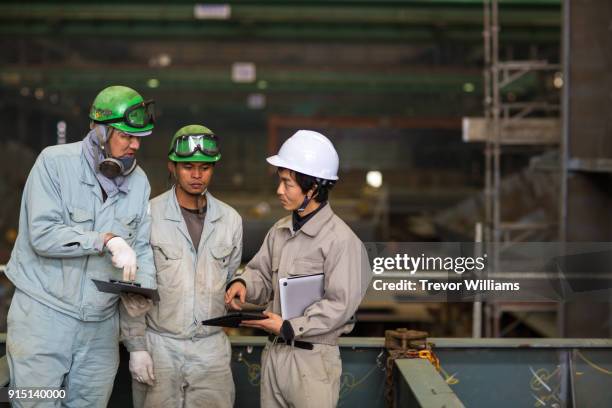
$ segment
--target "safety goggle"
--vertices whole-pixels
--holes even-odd
[[[102,124],[117,123],[122,122],[131,127],[136,128],[143,128],[155,122],[154,104],[154,100],[147,100],[131,106],[125,110],[123,117],[98,121],[97,122]]]
[[[174,152],[178,157],[190,157],[199,151],[207,156],[213,157],[219,154],[219,150],[217,144],[217,138],[213,135],[201,135],[185,135],[177,139],[171,149],[170,153]]]

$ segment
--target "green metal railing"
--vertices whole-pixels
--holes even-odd
[[[407,406],[442,407],[452,408],[466,406],[493,406],[497,408],[549,406],[578,407],[612,407],[612,339],[475,339],[429,338],[441,363],[440,373],[427,361],[418,359],[410,360],[404,359],[396,360],[397,371],[393,377],[395,399],[398,407]],[[339,341],[343,363],[339,407],[385,407],[386,354],[383,338],[367,338],[345,337]],[[258,407],[261,352],[266,342],[265,336],[249,337],[232,337],[232,368],[236,385],[236,406],[241,408]],[[117,384],[129,387],[129,377],[125,353],[117,376],[123,379],[115,384],[114,406],[121,406],[126,401],[130,401],[129,389],[118,389]],[[8,380],[8,371],[5,359],[0,359],[0,382]],[[0,334],[0,342],[6,338]]]

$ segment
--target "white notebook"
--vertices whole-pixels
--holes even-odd
[[[279,279],[280,297],[282,319],[286,320],[301,316],[304,314],[305,309],[314,303],[322,299],[324,294],[324,273],[319,274],[300,276]]]

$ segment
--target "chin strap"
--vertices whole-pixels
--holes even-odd
[[[299,213],[303,212],[306,208],[309,203],[312,199],[312,198],[313,197],[309,198],[306,196],[303,201],[299,208],[296,211]],[[313,196],[314,198],[314,193]]]
[[[296,211],[299,213],[303,212],[312,199],[318,194],[319,189],[321,185],[325,185],[325,180],[321,180],[317,179],[316,182],[316,187],[311,197],[310,198],[306,195],[302,203],[298,209]]]
[[[207,186],[202,193],[200,193],[196,199],[196,204],[198,211],[199,215],[202,216],[204,212],[204,210],[203,212],[204,207],[199,205],[199,198],[204,198],[204,202],[205,200],[205,195],[207,191]]]
[[[306,208],[309,203],[313,198],[317,196],[320,188],[321,187],[329,185],[332,186],[334,183],[334,181],[325,179],[321,179],[317,178],[316,180],[315,178],[316,186],[316,187],[311,197],[306,196],[303,201],[299,208],[296,211],[299,213],[303,212]]]
[[[196,209],[198,210],[198,213],[200,216],[205,212],[203,211],[204,207],[200,205],[200,198],[205,198],[205,195],[207,191],[207,186],[202,193],[194,194],[187,193],[186,191],[182,189],[178,183],[176,183],[177,188],[181,189],[182,190],[189,195],[193,197],[194,197]]]

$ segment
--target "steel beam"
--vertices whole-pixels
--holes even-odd
[[[432,337],[427,340],[434,344],[434,350],[445,349],[564,349],[568,348],[587,349],[612,349],[612,339],[602,339],[594,338],[576,339],[554,338],[481,338],[477,339],[469,338],[440,338]],[[383,337],[339,337],[338,342],[339,346],[343,348],[349,348],[353,347],[362,348],[379,348],[384,347],[385,342]],[[232,346],[264,346],[267,340],[266,336],[229,336]]]
[[[43,86],[49,90],[68,90],[97,89],[104,84],[118,82],[146,86],[147,80],[153,77],[159,81],[159,89],[186,90],[234,91],[257,92],[284,92],[291,91],[314,92],[332,92],[336,91],[406,93],[436,93],[443,92],[463,94],[463,87],[466,82],[474,85],[474,93],[478,94],[481,90],[482,77],[475,71],[461,73],[446,71],[429,71],[349,72],[338,70],[331,71],[315,70],[258,67],[257,81],[250,83],[236,83],[231,80],[230,67],[210,67],[158,69],[144,68],[139,66],[124,68],[114,66],[76,67],[64,67],[44,65],[32,66],[6,65],[0,68],[0,87]],[[519,94],[526,92],[537,82],[535,76],[526,76],[507,88],[508,92]]]
[[[478,0],[448,1],[428,0],[411,2],[399,1],[381,3],[369,2],[298,2],[294,3],[271,1],[259,3],[239,2],[228,5],[230,12],[226,19],[201,20],[197,18],[196,5],[176,3],[170,4],[144,4],[119,2],[94,4],[82,1],[54,4],[40,3],[24,5],[20,3],[0,3],[0,36],[59,36],[181,38],[216,38],[302,39],[319,40],[326,39],[376,41],[442,41],[479,43],[481,36],[482,9]],[[509,6],[502,15],[504,31],[501,35],[502,40],[511,42],[548,43],[559,41],[561,16],[559,0],[510,0],[502,3]]]
[[[463,408],[464,406],[459,399],[429,361],[422,359],[400,359],[395,362],[400,375],[395,382],[398,394],[396,402],[396,407],[415,407],[438,408]]]
[[[7,37],[21,36],[38,37],[59,37],[122,38],[165,39],[188,38],[217,39],[238,39],[245,38],[267,40],[289,40],[293,39],[353,41],[424,42],[431,43],[443,41],[461,43],[479,43],[481,39],[481,28],[472,27],[432,26],[362,25],[355,24],[335,25],[293,24],[236,24],[212,22],[163,22],[163,30],[159,22],[145,21],[105,21],[101,22],[67,21],[60,23],[49,21],[0,21],[0,35]],[[501,34],[503,41],[513,43],[532,43],[553,44],[559,42],[560,33],[558,28],[527,29],[509,28]]]
[[[448,4],[444,6],[432,4],[426,5],[404,5],[381,6],[374,3],[355,5],[339,5],[331,3],[309,5],[297,4],[240,4],[230,5],[231,11],[227,21],[250,23],[320,23],[343,24],[351,23],[366,24],[437,25],[469,25],[482,26],[482,11],[480,7],[453,6]],[[194,5],[128,4],[123,3],[113,5],[84,3],[78,4],[64,3],[56,4],[38,3],[25,6],[20,3],[0,5],[0,20],[51,20],[114,21],[191,21],[195,19]],[[504,26],[535,27],[559,27],[561,19],[560,4],[552,5],[546,3],[547,8],[529,7],[525,10],[515,7],[505,10],[501,21]]]

